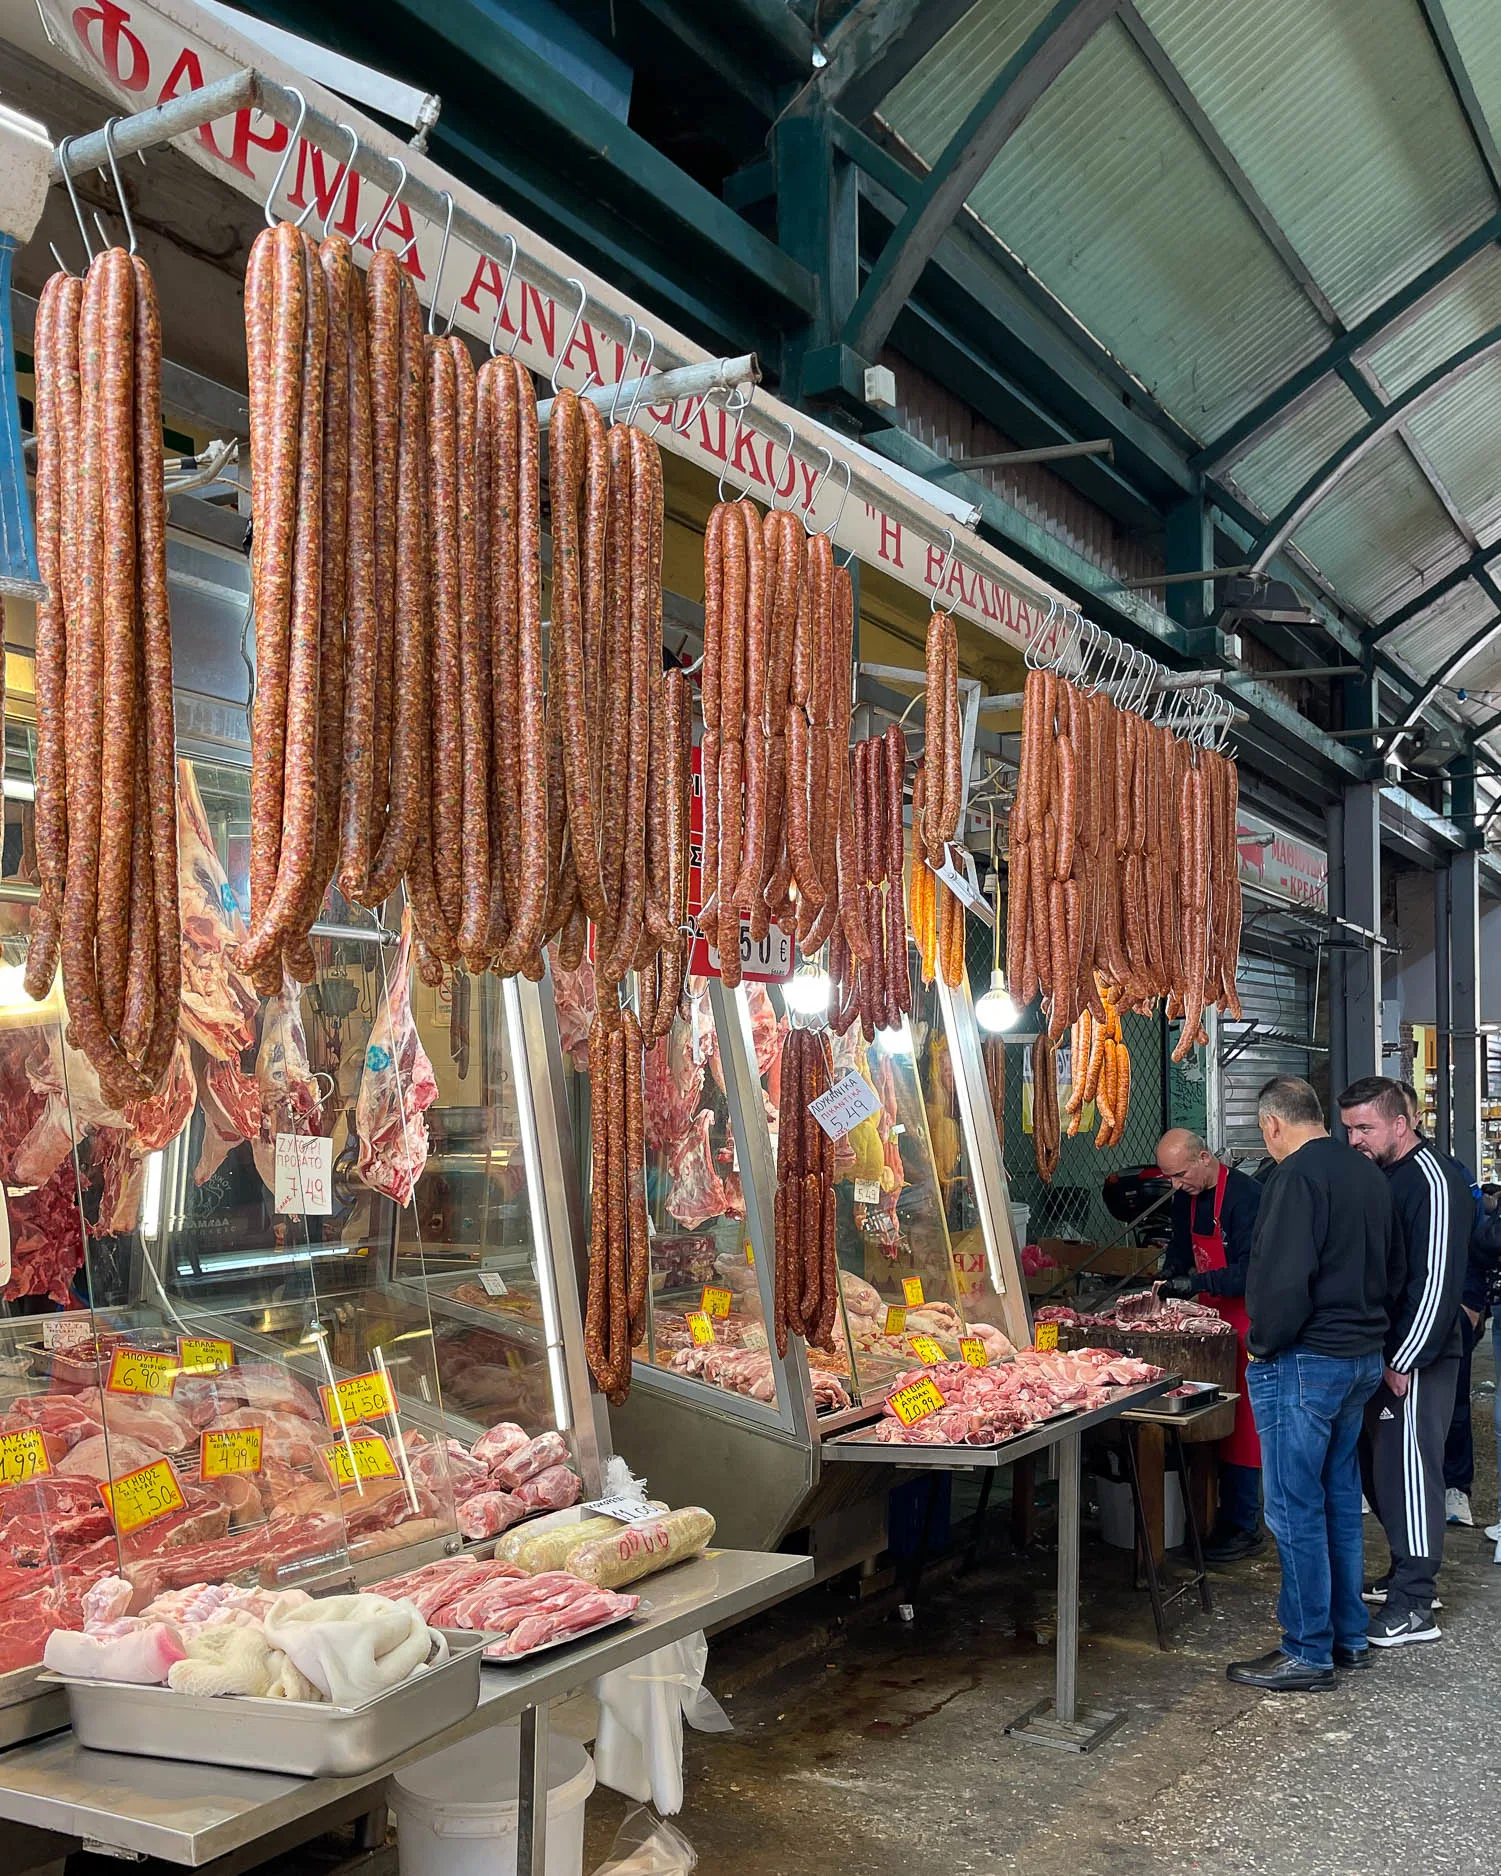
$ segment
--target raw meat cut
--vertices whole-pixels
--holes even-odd
[[[288,975],[279,994],[266,1003],[256,1061],[256,1077],[261,1093],[262,1123],[252,1148],[257,1169],[265,1186],[275,1192],[275,1138],[278,1133],[317,1134],[322,1100],[309,1062],[301,1011],[301,986]]]
[[[178,836],[182,974],[180,1021],[183,1033],[212,1060],[238,1067],[238,1057],[253,1044],[258,998],[233,963],[232,943],[245,935],[234,894],[214,845],[191,762],[182,758],[178,763]]]
[[[202,1186],[212,1177],[232,1149],[246,1141],[258,1139],[262,1118],[260,1085],[253,1077],[244,1073],[236,1059],[218,1060],[200,1053],[196,1056],[198,1092],[204,1118],[203,1141],[193,1175],[195,1185]]]
[[[1104,1327],[1137,1331],[1214,1335],[1233,1333],[1231,1325],[1215,1310],[1189,1299],[1163,1298],[1154,1288],[1130,1292],[1116,1301],[1106,1312],[1094,1314],[1059,1305],[1044,1305],[1035,1312],[1035,1320],[1085,1328]]]
[[[701,1098],[704,1076],[703,1064],[693,1061],[690,1026],[675,1021],[668,1035],[646,1051],[644,1067],[644,1100],[645,1142],[649,1150],[667,1153],[690,1128]]]
[[[112,1535],[113,1526],[92,1477],[67,1477],[57,1473],[0,1490],[0,1565],[45,1569]]]
[[[359,1145],[354,1176],[371,1189],[405,1206],[428,1159],[428,1128],[423,1115],[439,1093],[429,1059],[423,1049],[410,1009],[411,949],[410,917],[406,914],[398,953],[387,973],[386,988],[368,1041],[355,1107],[355,1129]]]
[[[171,1666],[184,1658],[184,1650],[172,1627],[160,1622],[142,1624],[131,1618],[123,1619],[131,1625],[119,1634],[84,1633],[58,1629],[47,1637],[43,1659],[47,1668],[58,1673],[84,1678],[144,1684],[163,1683]]]
[[[560,1433],[550,1431],[537,1436],[515,1451],[497,1466],[492,1467],[493,1476],[501,1489],[511,1491],[547,1468],[566,1463],[568,1456],[568,1445]]]
[[[7,1302],[31,1295],[46,1296],[64,1307],[77,1305],[71,1291],[72,1282],[84,1259],[84,1239],[77,1199],[78,1184],[70,1156],[41,1184],[28,1191],[6,1194],[11,1240],[11,1275],[2,1295]]]
[[[576,971],[555,968],[552,974],[560,1047],[572,1057],[574,1070],[581,1073],[588,1069],[588,1031],[596,1009],[597,997],[593,965],[586,953]]]
[[[85,1478],[103,1481],[122,1477],[135,1470],[161,1461],[166,1455],[159,1448],[112,1428],[108,1439],[102,1434],[85,1439],[73,1448],[58,1466],[58,1476]]]
[[[456,1509],[456,1521],[461,1534],[472,1541],[498,1536],[529,1513],[532,1508],[519,1497],[508,1492],[490,1490],[467,1497]]]
[[[530,1437],[522,1427],[512,1422],[501,1422],[491,1427],[477,1439],[470,1450],[474,1459],[484,1462],[488,1469],[494,1469],[530,1443]]]
[[[34,1425],[42,1429],[49,1440],[55,1437],[62,1442],[65,1450],[102,1430],[102,1419],[97,1406],[99,1397],[97,1390],[91,1390],[91,1398],[82,1395],[54,1394],[25,1397],[12,1403],[0,1424],[0,1432],[11,1432],[27,1425]]]
[[[708,1108],[699,1111],[688,1129],[670,1149],[668,1168],[670,1184],[667,1212],[691,1231],[727,1213],[729,1198],[716,1170],[710,1146],[710,1132],[714,1117]]]
[[[316,1462],[319,1444],[324,1436],[312,1423],[295,1415],[283,1414],[259,1407],[242,1407],[223,1414],[210,1423],[211,1429],[229,1429],[259,1426],[263,1429],[262,1458],[274,1458],[290,1466],[309,1466]]]
[[[556,1465],[545,1469],[519,1485],[515,1495],[526,1511],[541,1512],[563,1509],[580,1501],[582,1487],[578,1477],[567,1465]]]

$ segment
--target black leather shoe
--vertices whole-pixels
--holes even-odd
[[[1372,1654],[1369,1646],[1357,1649],[1342,1646],[1336,1644],[1333,1649],[1333,1660],[1336,1668],[1350,1670],[1368,1670],[1372,1664]]]
[[[1264,1531],[1227,1530],[1213,1533],[1203,1545],[1203,1555],[1206,1563],[1220,1564],[1246,1559],[1258,1554],[1264,1549],[1266,1540]]]
[[[1227,1669],[1227,1678],[1233,1682],[1271,1692],[1300,1692],[1333,1690],[1335,1683],[1332,1667],[1320,1670],[1294,1660],[1278,1649],[1252,1661],[1232,1663]]]

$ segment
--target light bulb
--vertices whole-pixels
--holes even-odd
[[[989,1034],[999,1034],[1013,1027],[1018,1019],[1019,1011],[1006,986],[1004,973],[997,968],[992,974],[991,985],[975,1003],[975,1017],[981,1029]]]
[[[825,1013],[830,1005],[831,983],[828,974],[818,965],[805,965],[784,985],[784,998],[788,1009],[799,1015],[816,1016]]]
[[[904,1016],[897,1025],[876,1030],[873,1046],[887,1054],[913,1054],[913,1037],[907,1020]]]

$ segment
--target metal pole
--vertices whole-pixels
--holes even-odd
[[[1468,848],[1450,861],[1451,1052],[1453,1064],[1451,1150],[1479,1178],[1483,1143],[1481,1112],[1484,1084],[1482,1069],[1484,1040],[1480,1027],[1482,986],[1479,926],[1479,852]]]
[[[1077,1668],[1079,1597],[1081,1437],[1075,1432],[1060,1441],[1057,1448],[1058,1476],[1058,1533],[1055,1716],[1059,1723],[1072,1724],[1075,1719]]]
[[[1329,1046],[1328,1069],[1329,1078],[1328,1103],[1332,1125],[1337,1129],[1338,1123],[1333,1101],[1348,1082],[1347,1037],[1345,995],[1346,971],[1345,952],[1332,946],[1327,953],[1328,1035]],[[1328,864],[1328,912],[1332,919],[1339,919],[1344,913],[1343,832],[1343,805],[1337,801],[1327,808],[1325,817]],[[1315,1026],[1318,1014],[1316,1009],[1312,1014]]]
[[[981,456],[952,458],[949,466],[956,470],[966,470],[1041,463],[1089,456],[1102,455],[1109,461],[1114,461],[1113,442],[1109,439],[1097,439],[1068,444],[1026,449]]]
[[[515,1866],[518,1876],[546,1876],[546,1835],[547,1829],[549,1708],[543,1705],[524,1708],[520,1718],[517,1851]]]
[[[749,354],[735,358],[713,359],[646,378],[631,379],[620,385],[599,385],[582,394],[597,406],[629,410],[637,401],[659,405],[719,391],[731,391],[743,384],[760,384],[761,372],[757,355]],[[545,429],[554,403],[550,398],[537,406],[538,425]]]
[[[1435,1037],[1434,1066],[1436,1077],[1436,1107],[1435,1142],[1440,1152],[1451,1152],[1451,1064],[1452,1058],[1450,904],[1450,873],[1447,865],[1440,865],[1434,872],[1434,936],[1433,957],[1435,981]],[[1424,1089],[1418,1088],[1420,1108]]]
[[[264,109],[261,86],[267,82],[253,69],[245,68],[203,87],[188,91],[169,101],[120,119],[107,142],[104,129],[64,141],[53,154],[48,181],[59,184],[64,180],[62,156],[70,177],[108,164],[111,144],[116,159],[150,149],[247,107]],[[341,139],[347,154],[348,137]]]

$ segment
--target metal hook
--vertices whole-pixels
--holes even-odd
[[[1048,613],[1041,632],[1034,634],[1028,641],[1024,649],[1024,665],[1028,670],[1041,668],[1040,656],[1036,649],[1039,643],[1048,634],[1055,616],[1058,602],[1055,597],[1050,596]]]
[[[355,236],[356,245],[367,243],[374,252],[394,207],[399,204],[401,193],[408,179],[408,170],[400,158],[391,157],[401,173],[400,179],[394,191],[389,195],[387,203],[378,218],[373,229],[367,234],[363,231]]]
[[[936,614],[943,612],[938,603],[938,596],[941,595],[955,556],[957,544],[953,529],[945,529],[948,544],[944,561],[941,566],[938,578],[935,584],[931,610]]]
[[[628,315],[630,330],[614,389],[608,421],[612,427],[616,422],[620,397],[632,356],[639,327],[633,315]]]
[[[86,264],[91,264],[94,257],[94,251],[89,239],[83,215],[67,160],[67,151],[70,143],[76,139],[66,138],[58,145],[58,161],[61,174],[71,202],[86,255]],[[62,266],[61,258],[54,246],[53,251]]]
[[[504,280],[498,297],[497,310],[489,341],[489,350],[491,358],[499,356],[497,341],[500,324],[505,312],[506,302],[518,255],[518,245],[514,236],[509,234],[505,237],[510,243],[510,255]],[[519,327],[516,336],[519,340]]]
[[[433,281],[433,292],[428,312],[427,335],[435,337],[442,277],[450,240],[455,206],[451,193],[445,190],[441,192],[446,205],[446,215],[439,258]],[[449,321],[449,331],[453,321]]]
[[[638,380],[637,388],[625,421],[628,425],[634,423],[645,393],[647,381],[654,358],[656,341],[653,330],[646,329],[647,349]]]
[[[351,138],[351,146],[349,154],[336,171],[330,194],[330,206],[321,218],[321,238],[327,239],[334,210],[337,205],[338,195],[352,168],[359,146],[359,138],[352,126],[341,121],[337,126]],[[312,214],[317,204],[317,192],[315,187],[309,201],[300,215],[296,218],[295,226],[302,228]]]
[[[805,503],[805,516],[810,515],[815,507],[823,486],[834,466],[833,452],[825,445],[816,445],[825,460],[825,465],[817,477]]]
[[[264,214],[266,225],[273,228],[277,223],[271,208],[280,189],[291,158],[293,147],[299,139],[308,109],[307,101],[303,93],[295,87],[287,87],[291,94],[298,99],[299,111],[295,125],[290,129],[283,152],[282,158],[272,182],[264,204]]]
[[[777,508],[777,490],[772,441],[768,438],[767,464],[768,482],[767,502],[769,509],[775,512]],[[788,468],[792,466],[793,458],[792,453],[795,435],[791,422],[785,419],[776,419],[786,431],[787,441],[785,447],[785,452]],[[796,480],[794,471],[791,494],[795,496]]]
[[[104,125],[104,136],[108,165],[119,203],[120,210],[127,237],[127,252],[134,256],[138,250],[137,238],[118,168],[118,163],[113,141],[115,127],[121,120],[119,116],[112,116]]]
[[[831,541],[836,534],[841,522],[852,488],[852,465],[846,457],[841,463],[846,475],[846,485],[841,498],[839,508],[833,521],[827,529],[821,530]],[[847,561],[844,565],[848,566],[851,562]],[[851,549],[851,560],[854,553]]]
[[[559,389],[558,379],[583,319],[588,297],[582,282],[571,276],[566,283],[572,286],[579,292],[579,303],[564,343],[558,353],[550,379],[551,391],[556,396]]]

